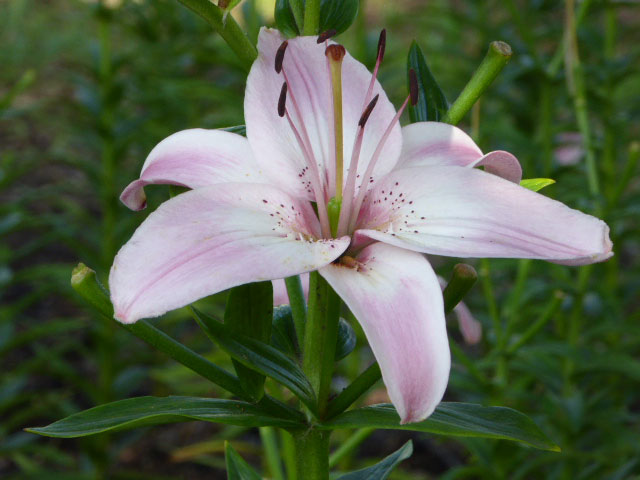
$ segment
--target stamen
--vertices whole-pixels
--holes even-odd
[[[352,155],[344,195],[337,232],[339,236],[345,235],[350,220],[351,208],[354,198],[358,164],[360,154],[364,135],[364,128],[366,123],[378,101],[380,95],[376,95],[367,107],[363,113],[358,124],[359,128],[354,142],[354,146],[352,150]]]
[[[377,57],[376,62],[372,76],[364,101],[363,105],[363,109],[370,102],[378,72],[382,61],[384,57],[386,46],[386,29],[383,29],[380,34],[378,43],[377,52]]]
[[[337,31],[334,29],[330,29],[320,34],[317,40],[317,43],[320,44],[326,41],[331,38],[337,34]]]
[[[282,70],[283,66],[283,62],[285,53],[288,46],[288,41],[285,40],[280,46],[277,51],[276,53],[275,60],[275,70],[279,75]]]
[[[378,143],[365,172],[352,212],[353,213],[349,225],[349,231],[351,231],[355,228],[355,224],[367,190],[367,181],[371,176],[376,163],[388,138],[396,124],[398,123],[401,116],[408,104],[411,97],[408,95],[403,104],[391,121]]]
[[[376,104],[379,98],[379,94],[377,94],[374,98],[369,104],[362,114],[360,119],[357,126],[364,127]]]
[[[288,87],[286,82],[284,82],[282,86],[280,95],[278,103],[278,114],[281,118],[285,115],[286,107],[286,103],[287,91]]]
[[[414,69],[409,69],[409,80],[410,86],[409,84],[410,93],[411,105],[414,106],[416,105],[418,101],[419,93],[417,77],[416,73]]]
[[[335,187],[336,191],[335,196],[338,201],[342,200],[343,178],[343,124],[342,101],[342,74],[341,67],[346,51],[344,47],[340,45],[335,44],[327,46],[325,53],[329,61],[331,76],[331,81],[333,102],[335,151],[335,162],[336,170]]]

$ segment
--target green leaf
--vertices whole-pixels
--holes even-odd
[[[415,70],[418,84],[418,101],[415,106],[409,105],[409,111],[411,123],[427,121],[440,121],[445,115],[449,107],[448,102],[443,92],[436,81],[429,68],[422,52],[418,44],[414,41],[411,46],[409,51],[407,63],[407,78],[409,78],[409,73],[410,69]]]
[[[355,349],[356,343],[356,335],[351,325],[344,319],[340,317],[339,321],[337,342],[335,354],[335,360],[338,361],[346,357]]]
[[[292,359],[272,346],[240,334],[233,334],[221,323],[192,308],[195,319],[209,337],[214,341],[234,359],[246,366],[256,371],[272,378],[286,387],[304,403],[310,409],[315,410],[316,401],[313,389],[309,381],[300,368]]]
[[[320,8],[319,32],[324,32],[333,29],[339,34],[347,30],[351,25],[357,16],[359,5],[359,0],[322,0]]]
[[[170,396],[166,397],[154,397],[148,396],[122,400],[95,407],[69,416],[45,427],[27,429],[29,432],[51,437],[67,438],[80,437],[146,426],[196,420],[249,427],[266,426],[276,426],[286,428],[302,427],[297,421],[270,415],[251,403],[240,401],[210,398]]]
[[[274,15],[277,28],[287,37],[294,37],[299,35],[299,29],[296,23],[294,15],[288,0],[276,0]]]
[[[225,457],[227,473],[227,480],[262,480],[262,476],[253,469],[231,446],[229,442],[225,442]]]
[[[272,328],[271,343],[277,349],[290,356],[295,358],[297,354],[296,341],[296,334],[291,307],[288,305],[285,305],[274,308]]]
[[[262,342],[270,342],[273,312],[273,287],[270,281],[240,285],[232,289],[228,297],[224,318],[225,325],[232,334],[243,334]],[[234,359],[233,364],[243,389],[252,400],[257,401],[261,399],[264,394],[264,386],[265,376],[251,369]]]
[[[333,29],[339,34],[347,30],[351,25],[357,16],[359,5],[359,0],[322,0],[320,8],[319,28],[319,32],[324,32]],[[295,19],[289,0],[276,0],[274,15],[277,27],[286,37],[294,37],[300,35],[300,30],[297,25]]]
[[[532,191],[536,192],[547,186],[557,183],[553,179],[541,178],[535,178],[533,179],[525,179],[521,180],[520,185]]]
[[[237,134],[239,135],[246,136],[246,125],[235,125],[237,126],[232,126],[224,128],[222,128],[222,130]]]
[[[352,472],[339,476],[337,480],[385,480],[398,463],[410,457],[413,452],[412,442],[408,440],[400,449],[388,456],[378,463],[370,467]]]
[[[442,402],[429,418],[421,422],[401,425],[399,421],[399,417],[392,404],[384,404],[348,411],[321,425],[320,428],[334,429],[341,428],[357,428],[368,427],[416,431],[455,436],[503,439],[521,442],[540,449],[555,451],[560,451],[559,447],[548,439],[535,423],[530,418],[518,411],[504,407],[486,407],[475,404],[448,402]]]

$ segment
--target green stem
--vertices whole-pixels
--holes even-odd
[[[352,452],[373,433],[376,429],[371,427],[367,427],[358,430],[336,449],[329,457],[329,467],[334,467],[346,456]]]
[[[296,461],[296,452],[295,439],[288,431],[280,430],[280,436],[282,448],[282,455],[286,471],[286,478],[289,480],[298,480],[296,468],[297,468]]]
[[[330,431],[311,429],[295,435],[296,451],[297,478],[307,480],[329,480],[329,443]]]
[[[340,299],[323,277],[316,272],[310,273],[309,304],[308,318],[305,332],[303,358],[303,370],[309,379],[317,395],[318,401],[318,412],[321,418],[326,409],[335,359],[340,306]]]
[[[474,268],[466,264],[456,264],[453,269],[453,274],[451,279],[443,291],[444,304],[445,312],[451,312],[469,291],[476,282],[478,277]]]
[[[512,53],[511,47],[506,43],[499,41],[495,41],[490,44],[489,49],[485,57],[474,74],[450,108],[442,121],[454,125],[458,124],[478,99],[485,91],[510,60]]]
[[[248,71],[258,54],[256,49],[238,24],[230,14],[224,20],[222,10],[208,0],[177,0],[181,3],[207,21],[220,35],[230,47]]]
[[[575,16],[574,0],[566,0],[566,17],[567,53],[565,57],[565,65],[567,72],[567,86],[570,94],[573,98],[575,115],[585,150],[587,180],[590,194],[595,198],[599,195],[600,189],[595,151],[589,120],[584,76],[578,50],[577,30]],[[595,202],[599,203],[597,197]]]
[[[304,18],[304,22],[303,35],[315,35],[319,33],[320,4],[320,0],[306,0],[305,5]]]
[[[276,429],[273,427],[260,427],[259,431],[263,446],[264,446],[266,460],[273,480],[285,480],[284,474],[280,460],[280,455],[278,446]]]
[[[337,396],[329,404],[325,415],[326,419],[330,419],[343,412],[348,408],[377,382],[381,377],[380,367],[377,363],[373,363]]]
[[[285,278],[285,283],[290,304],[295,327],[299,349],[303,345],[306,320],[306,303],[302,284],[299,276],[294,276]]]

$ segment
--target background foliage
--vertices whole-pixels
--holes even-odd
[[[116,200],[121,190],[136,175],[146,155],[157,142],[177,130],[194,127],[215,128],[241,124],[245,72],[220,38],[200,19],[173,0],[145,0],[98,3],[75,1],[5,0],[0,7],[0,217],[0,476],[13,478],[211,478],[210,466],[224,479],[224,439],[253,462],[263,455],[256,430],[192,423],[73,440],[46,439],[21,431],[26,426],[43,425],[92,405],[135,395],[222,395],[205,382],[120,329],[88,312],[69,287],[70,270],[79,260],[93,267],[105,279],[114,254],[146,214],[129,212]],[[563,449],[562,453],[546,452],[494,440],[451,440],[427,435],[366,430],[334,437],[334,445],[361,444],[335,460],[341,469],[358,468],[414,439],[414,454],[389,478],[550,478],[611,479],[640,478],[640,361],[640,249],[638,160],[640,131],[640,10],[636,2],[585,0],[576,6],[578,53],[561,48],[567,31],[563,2],[539,0],[475,1],[362,0],[356,24],[340,38],[354,55],[369,65],[374,61],[378,29],[388,28],[388,48],[379,78],[396,105],[406,96],[406,61],[411,42],[415,39],[448,100],[453,101],[483,56],[490,41],[500,39],[512,45],[514,58],[462,125],[486,151],[505,148],[520,157],[526,177],[550,177],[558,181],[542,193],[604,217],[611,227],[616,256],[606,264],[572,269],[540,262],[501,260],[476,262],[481,280],[466,300],[484,329],[480,345],[464,346],[453,323],[454,366],[446,399],[512,407],[530,415]],[[157,321],[165,331],[217,362],[225,359],[180,310]],[[272,22],[273,2],[246,0],[233,12],[254,39],[261,23]],[[339,364],[342,375],[348,379],[368,365],[372,357],[355,321],[359,347]],[[585,163],[590,154],[595,159],[601,191],[590,189]],[[151,188],[150,211],[168,196],[168,189]],[[224,294],[202,302],[207,309],[222,313]],[[385,399],[381,383],[365,400],[371,404]],[[454,262],[440,262],[438,271],[447,278]]]

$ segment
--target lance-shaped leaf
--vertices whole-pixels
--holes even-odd
[[[297,24],[290,4],[288,0],[276,0],[274,14],[274,16],[277,28],[287,37],[293,37],[299,35],[299,29]]]
[[[274,347],[292,357],[296,357],[298,351],[295,327],[291,307],[288,305],[283,305],[273,309],[273,317],[271,343]]]
[[[230,443],[225,442],[225,458],[227,473],[227,480],[262,480],[262,476],[258,473],[231,447]]]
[[[359,0],[322,0],[320,10],[319,29],[319,33],[334,30],[339,34],[347,30],[351,25],[357,16],[359,4]]]
[[[271,328],[273,312],[273,290],[271,281],[246,284],[236,287],[231,290],[228,298],[224,316],[224,324],[232,334],[242,334],[268,344],[271,336]],[[265,377],[254,370],[246,367],[240,362],[233,360],[233,364],[243,389],[252,400],[257,401],[264,395],[264,385]]]
[[[549,439],[530,418],[518,411],[504,407],[486,407],[476,404],[449,402],[442,402],[428,419],[420,422],[401,425],[399,416],[392,404],[382,404],[348,411],[319,426],[326,429],[371,427],[385,429],[409,430],[454,436],[491,438],[518,441],[540,449],[557,451],[561,449]]]
[[[521,186],[533,191],[536,192],[546,187],[555,183],[555,180],[546,178],[535,178],[531,179],[524,179],[519,182]]]
[[[192,308],[195,319],[208,336],[233,358],[248,367],[262,374],[272,378],[286,387],[304,403],[310,409],[315,410],[315,394],[309,381],[296,362],[282,352],[271,346],[244,335],[231,333],[223,324]]]
[[[409,110],[411,123],[429,121],[441,121],[448,109],[449,105],[447,99],[436,81],[427,64],[423,54],[418,44],[414,41],[411,46],[409,51],[407,63],[407,72],[413,69],[416,74],[418,89],[418,100],[416,106],[410,105]]]
[[[301,428],[303,425],[293,420],[267,414],[251,403],[241,401],[207,398],[173,396],[165,397],[154,397],[148,396],[117,401],[92,408],[69,416],[45,427],[27,429],[29,432],[52,437],[67,438],[80,437],[146,426],[189,421],[196,420],[249,427],[266,426],[276,426],[284,428]]]
[[[337,480],[385,480],[398,463],[410,457],[413,452],[412,442],[408,441],[399,449],[375,465],[339,476]]]

